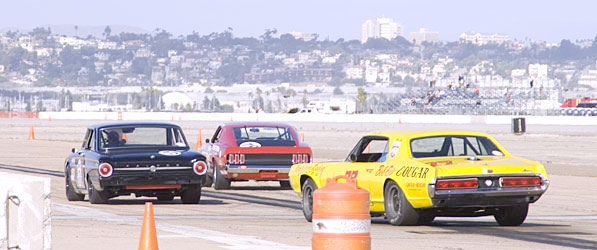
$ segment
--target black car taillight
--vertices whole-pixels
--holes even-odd
[[[108,177],[112,175],[113,171],[113,170],[112,166],[108,163],[101,163],[99,166],[98,171],[100,176],[104,177]]]
[[[193,164],[193,171],[198,175],[204,175],[207,171],[207,166],[205,162],[201,161],[198,161]]]

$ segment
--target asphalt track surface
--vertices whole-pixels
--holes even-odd
[[[281,189],[277,182],[254,182],[234,183],[231,190],[219,191],[204,187],[201,202],[196,205],[183,205],[178,198],[170,202],[159,202],[152,198],[128,196],[113,199],[106,205],[92,205],[87,202],[68,202],[64,195],[63,162],[71,147],[79,147],[86,126],[100,121],[35,121],[37,141],[26,141],[30,120],[2,119],[0,125],[0,171],[23,173],[51,178],[52,192],[52,219],[53,249],[135,249],[138,245],[144,202],[153,201],[160,249],[310,249],[312,227],[303,217],[299,199],[293,191]],[[371,227],[372,249],[597,249],[597,173],[595,165],[597,161],[597,149],[593,146],[597,138],[597,129],[593,127],[540,126],[521,136],[510,135],[508,126],[483,126],[473,125],[461,125],[455,129],[490,132],[513,154],[540,161],[545,165],[552,183],[546,194],[537,203],[532,204],[526,222],[520,227],[499,227],[491,217],[463,218],[439,218],[428,226],[400,227],[391,226],[382,218],[373,218]],[[306,123],[294,124],[305,133],[306,141],[312,145],[317,162],[342,159],[359,137],[367,130],[418,128],[422,125],[380,125],[376,127],[348,124],[325,125]],[[205,138],[214,130],[217,123],[197,124],[180,122],[191,144],[197,136],[197,130],[201,129]],[[445,127],[439,124],[431,129]],[[444,125],[452,129],[457,125]]]

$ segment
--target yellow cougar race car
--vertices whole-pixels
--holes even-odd
[[[537,201],[546,190],[549,184],[544,167],[539,163],[510,155],[495,139],[485,133],[454,131],[425,132],[421,131],[396,131],[392,132],[373,132],[366,135],[357,143],[343,163],[322,163],[296,164],[292,166],[289,175],[292,187],[302,198],[303,213],[308,221],[312,221],[313,207],[313,193],[317,188],[325,186],[327,179],[340,175],[345,175],[357,180],[359,186],[369,191],[371,200],[370,211],[373,216],[385,216],[392,225],[413,225],[429,223],[437,216],[484,216],[493,215],[498,224],[504,226],[516,226],[522,224],[527,216],[529,204]]]

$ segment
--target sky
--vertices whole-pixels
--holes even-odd
[[[420,0],[416,1],[346,0],[212,0],[208,1],[198,0],[192,1],[172,0],[168,1],[146,0],[36,0],[20,0],[18,1],[3,1],[0,5],[0,28],[19,28],[28,29],[53,25],[101,26],[108,25],[123,25],[137,27],[150,31],[160,27],[176,35],[187,34],[196,31],[201,34],[224,31],[228,27],[233,28],[233,34],[238,37],[257,37],[269,28],[275,28],[281,33],[297,31],[319,34],[320,39],[361,39],[361,25],[365,20],[380,17],[389,17],[403,25],[406,38],[411,31],[416,31],[421,28],[439,32],[440,41],[455,41],[462,32],[498,33],[509,35],[511,39],[531,39],[557,43],[563,39],[593,39],[597,34],[597,1],[587,0],[460,0],[440,1]]]

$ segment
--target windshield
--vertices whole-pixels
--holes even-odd
[[[238,127],[233,129],[234,136],[238,146],[243,147],[250,147],[273,146],[297,146],[291,129],[283,127],[268,127],[260,126],[258,127]]]
[[[486,137],[472,136],[448,135],[450,136],[437,136],[412,139],[410,143],[411,151],[413,158],[434,157],[459,156],[485,156],[489,155],[496,156],[502,156],[504,155],[492,141]]]
[[[101,140],[100,144],[102,148],[127,147],[145,147],[149,146],[174,147],[187,147],[186,141],[180,129],[172,127],[111,127],[109,128],[100,129]]]

